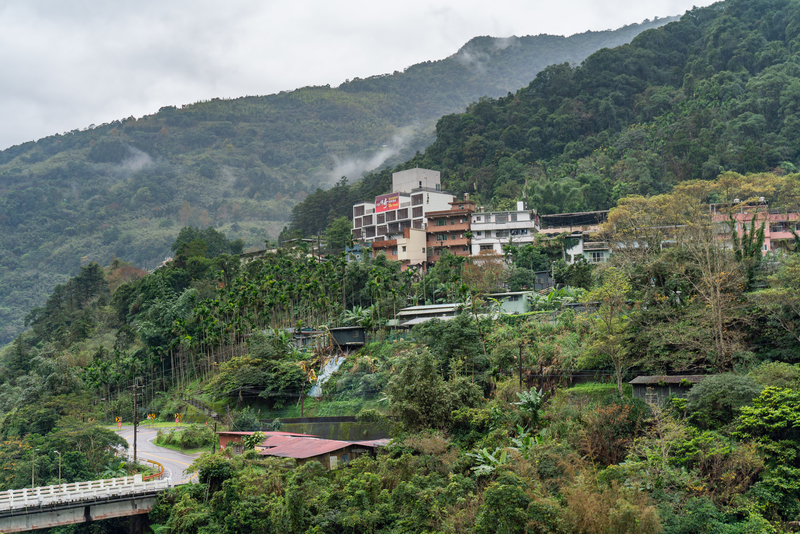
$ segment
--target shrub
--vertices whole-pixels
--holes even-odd
[[[194,449],[212,445],[216,439],[216,436],[212,428],[205,425],[200,425],[194,424],[189,426],[179,434],[180,440],[180,446],[184,449]]]
[[[624,459],[628,449],[642,426],[644,411],[641,401],[619,398],[614,402],[610,402],[592,409],[582,415],[583,427],[580,431],[580,449],[581,453],[604,465],[613,465]]]
[[[718,429],[732,422],[738,415],[740,410],[743,406],[751,404],[752,400],[760,394],[762,387],[751,377],[728,373],[708,377],[691,388],[688,395],[687,410],[693,423],[704,429]]]
[[[749,373],[750,377],[763,386],[772,386],[793,389],[797,389],[800,384],[800,366],[790,364],[783,362],[771,362],[760,365]]]

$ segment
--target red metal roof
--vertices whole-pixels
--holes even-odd
[[[304,459],[329,453],[355,444],[351,442],[303,437],[283,437],[279,440],[268,440],[264,443],[269,447],[258,452],[262,455],[300,459]],[[271,446],[274,442],[275,446]]]

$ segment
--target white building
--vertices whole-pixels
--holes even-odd
[[[503,254],[503,246],[510,244],[518,246],[526,244],[534,244],[535,234],[539,229],[538,215],[535,210],[530,211],[525,210],[524,203],[520,201],[517,205],[517,211],[487,212],[476,212],[472,214],[470,230],[472,234],[471,247],[471,254],[476,255],[486,251],[491,251],[497,254]]]
[[[393,192],[376,197],[374,202],[364,202],[353,205],[353,235],[356,240],[373,241],[391,240],[403,236],[404,229],[409,228],[425,230],[427,221],[425,214],[432,211],[441,211],[450,209],[450,203],[456,199],[453,195],[441,191],[440,176],[438,171],[416,168],[393,174]],[[422,183],[422,187],[412,187]]]
[[[541,234],[553,236],[563,235],[569,239],[568,243],[572,245],[564,250],[564,260],[571,265],[582,258],[586,259],[589,263],[601,263],[607,261],[611,251],[608,243],[597,239],[596,236],[600,230],[600,226],[606,219],[608,211],[597,211],[593,212],[568,213],[547,215],[541,215]]]

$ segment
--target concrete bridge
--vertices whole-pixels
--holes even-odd
[[[197,480],[197,472],[188,473],[184,479],[181,475],[198,455],[188,455],[156,446],[152,442],[157,430],[139,427],[138,462],[149,464],[157,470],[158,474],[143,477],[139,475],[102,480],[15,490],[0,492],[0,533],[18,532],[127,516],[135,517],[150,512],[160,492],[179,484],[191,483]],[[133,426],[125,426],[118,431],[131,445],[133,438]],[[140,525],[132,530],[139,530]]]
[[[134,476],[68,484],[57,485],[0,492],[0,533],[20,532],[63,525],[149,513],[156,501],[158,493],[172,486],[171,478],[145,481],[141,475]]]

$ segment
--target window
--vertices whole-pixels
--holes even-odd
[[[386,213],[386,221],[388,222],[395,221],[396,219],[396,211],[390,211]]]
[[[498,223],[507,223],[508,219],[507,214],[503,214],[499,215],[495,215],[495,222]]]
[[[480,245],[480,250],[482,251],[489,250],[493,250],[493,246],[490,244],[484,244]]]
[[[495,232],[495,237],[500,238],[509,236],[508,235],[508,231],[504,230],[499,230]]]
[[[407,248],[406,246],[402,246],[402,252],[406,252]]]
[[[446,226],[447,221],[443,219],[436,220],[437,226]]]
[[[419,195],[414,195],[410,198],[412,198],[412,206],[416,206],[424,204],[423,203],[423,195],[421,194],[417,194]]]
[[[780,222],[774,222],[770,224],[770,232],[788,232],[788,223],[784,221]]]
[[[397,211],[397,219],[407,219],[408,217],[408,208],[404,208]]]
[[[475,221],[477,222],[481,222],[482,217],[480,216],[476,216]]]
[[[463,246],[462,248],[462,252],[469,252],[469,250],[467,246]]]
[[[423,208],[421,207],[416,207],[412,208],[412,217],[414,218],[418,218],[423,216]]]
[[[455,220],[453,219],[450,220],[450,225],[454,225],[455,224]]]
[[[590,263],[601,263],[605,261],[605,254],[602,252],[590,252],[590,257],[589,259]]]
[[[395,256],[396,256],[398,252],[398,248],[393,246],[391,254]]]
[[[368,215],[363,217],[363,222],[364,226],[369,226],[373,224],[372,221],[372,215]]]
[[[527,235],[528,233],[528,229],[511,229],[510,231],[510,235],[514,236]]]
[[[477,231],[476,233],[475,231],[475,236],[478,237],[482,237],[482,231]]]
[[[510,221],[512,222],[516,222],[517,220],[517,215],[515,212],[514,214],[510,214]]]
[[[519,295],[510,295],[508,299],[509,302],[515,302],[519,301]]]
[[[376,220],[377,224],[383,224],[385,221],[385,214],[377,214],[376,216]]]

